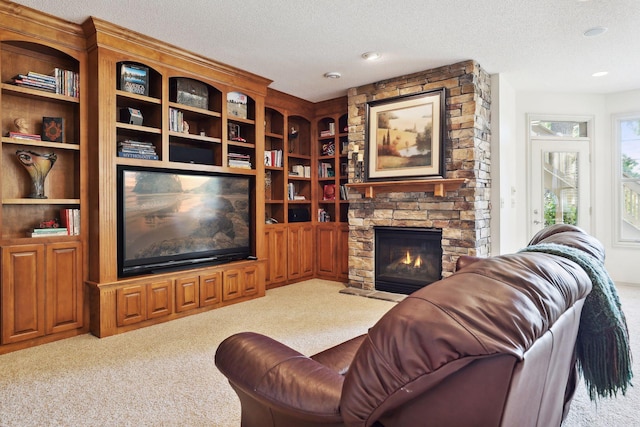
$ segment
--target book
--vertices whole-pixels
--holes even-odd
[[[43,117],[42,122],[42,132],[41,136],[43,141],[56,142],[63,142],[63,118],[59,117]]]
[[[117,155],[119,156],[117,157],[130,158],[140,159],[151,160],[159,160],[159,156],[156,154],[150,154],[134,153],[118,151]]]
[[[135,64],[129,63],[120,63],[120,84],[119,89],[130,93],[147,96],[149,95],[149,68]]]
[[[67,228],[61,227],[57,228],[34,228],[31,234],[31,237],[38,237],[59,236],[64,236],[69,234]]]
[[[69,231],[66,227],[51,227],[47,228],[34,228],[32,232],[32,233],[39,234],[65,234]]]
[[[9,136],[10,138],[21,139],[25,139],[41,141],[41,135],[29,134],[17,132],[9,132]]]

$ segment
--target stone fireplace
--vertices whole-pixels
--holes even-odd
[[[375,272],[374,281],[376,290],[405,294],[409,294],[423,287],[440,279],[442,274],[442,230],[438,229],[402,227],[374,227],[375,241],[374,249],[375,255]]]
[[[461,255],[489,256],[490,243],[490,86],[490,77],[475,61],[471,60],[350,89],[348,96],[350,150],[354,145],[365,146],[365,114],[367,102],[446,87],[445,178],[462,178],[467,181],[457,190],[448,191],[442,196],[437,196],[432,192],[417,191],[416,187],[405,190],[399,188],[367,198],[352,189],[349,198],[349,286],[369,290],[376,289],[375,257],[376,253],[375,227],[394,227],[441,230],[441,273],[443,278],[454,273],[456,259]],[[353,181],[354,165],[349,164],[350,181]]]

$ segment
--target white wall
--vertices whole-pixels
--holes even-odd
[[[491,222],[491,254],[512,253],[523,247],[516,242],[512,237],[520,225],[516,213],[517,203],[516,199],[517,191],[515,160],[515,148],[517,144],[516,119],[516,94],[513,88],[503,75],[496,74],[492,76],[491,121],[492,134],[491,143],[491,203],[492,207]]]
[[[606,266],[613,279],[621,282],[640,283],[640,248],[613,246],[614,199],[613,194],[614,183],[613,158],[615,151],[612,128],[612,114],[640,111],[640,90],[609,95],[529,92],[515,92],[515,102],[512,102],[511,87],[502,78],[494,77],[496,85],[492,87],[492,93],[496,88],[499,107],[498,118],[498,135],[492,137],[492,148],[499,147],[500,174],[494,174],[492,186],[494,193],[493,198],[508,200],[512,179],[516,190],[514,209],[500,209],[498,238],[500,253],[507,253],[524,247],[531,237],[527,225],[529,209],[527,195],[528,163],[526,114],[573,115],[594,116],[591,175],[593,187],[591,195],[592,209],[591,233],[604,244],[606,252]],[[513,125],[515,120],[515,137],[508,131]],[[513,114],[504,110],[514,109]]]

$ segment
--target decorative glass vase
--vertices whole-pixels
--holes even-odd
[[[44,194],[44,183],[47,176],[57,159],[57,155],[54,153],[41,154],[25,150],[19,150],[15,153],[20,162],[25,168],[29,174],[32,180],[32,192],[26,198],[44,199],[48,198]]]

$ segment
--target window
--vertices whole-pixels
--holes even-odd
[[[616,163],[615,167],[617,179],[616,200],[617,212],[616,216],[617,230],[617,242],[624,244],[640,244],[640,113],[632,115],[620,116],[615,119],[615,127],[617,147]]]
[[[580,138],[587,137],[588,121],[570,121],[557,120],[553,121],[547,120],[538,120],[532,119],[530,122],[530,131],[532,137],[541,137]]]

